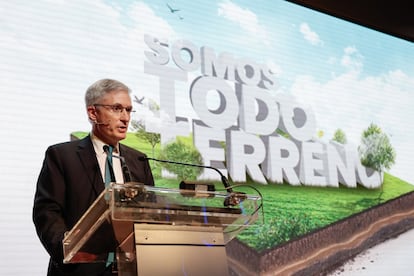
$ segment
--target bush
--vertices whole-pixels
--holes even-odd
[[[186,144],[178,139],[170,143],[169,143],[162,148],[160,154],[160,159],[167,160],[184,163],[199,165],[203,164],[202,156],[195,147],[189,144]],[[162,167],[172,173],[176,174],[179,179],[186,180],[195,180],[202,172],[204,168],[192,166],[179,165],[167,163],[162,163]]]

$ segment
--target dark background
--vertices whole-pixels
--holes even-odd
[[[396,0],[392,1],[376,0],[287,0],[290,2],[298,4],[327,14],[364,26],[413,42],[414,42],[414,1],[410,0]]]

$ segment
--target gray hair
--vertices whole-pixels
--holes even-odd
[[[131,92],[131,91],[128,86],[127,86],[121,82],[111,79],[102,79],[97,81],[90,86],[88,88],[85,95],[85,103],[87,107],[98,103],[99,100],[108,93],[115,91],[125,91],[129,93]]]

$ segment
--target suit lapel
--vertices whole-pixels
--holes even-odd
[[[97,196],[104,190],[104,185],[98,162],[97,161],[96,154],[94,150],[92,142],[89,135],[81,140],[79,144],[77,152],[81,163],[87,175],[89,182],[92,186]]]

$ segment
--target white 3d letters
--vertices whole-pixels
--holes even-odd
[[[357,183],[369,188],[375,188],[381,185],[381,177],[377,171],[370,170],[361,165],[356,149],[349,146],[333,143],[326,144],[315,140],[316,126],[315,116],[311,110],[286,95],[274,95],[278,85],[276,77],[267,66],[245,58],[235,58],[231,53],[223,52],[218,54],[208,46],[198,47],[188,40],[178,40],[172,43],[162,41],[150,35],[144,35],[144,41],[149,49],[143,52],[147,59],[144,65],[144,72],[158,78],[160,110],[166,113],[170,119],[161,126],[146,125],[147,131],[161,133],[161,143],[166,143],[177,136],[190,134],[190,120],[192,120],[192,132],[194,144],[202,155],[205,165],[217,168],[225,175],[229,174],[233,182],[245,182],[248,176],[255,182],[265,184],[269,181],[275,183],[287,182],[292,185],[304,185],[337,187],[341,184],[350,187],[356,187]],[[176,83],[187,85],[187,93],[197,118],[177,117],[176,112]],[[213,171],[206,170],[199,179],[219,180],[219,176]]]

